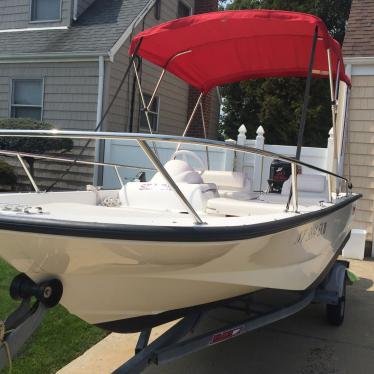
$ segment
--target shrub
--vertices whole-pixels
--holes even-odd
[[[73,145],[73,141],[70,139],[48,138],[32,138],[4,137],[0,137],[0,149],[27,153],[42,154],[54,151],[54,152],[63,150],[68,151],[72,149]],[[54,129],[52,125],[44,122],[36,121],[31,119],[17,118],[7,118],[5,119],[0,119],[0,129],[29,130],[49,130]],[[30,157],[25,157],[25,159],[29,165],[31,174],[34,175],[34,159]]]
[[[9,186],[13,187],[15,186],[17,182],[17,178],[11,166],[5,162],[0,160],[0,186]]]

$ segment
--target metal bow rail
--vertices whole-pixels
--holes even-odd
[[[208,147],[225,149],[237,152],[248,153],[266,157],[280,159],[291,163],[292,169],[291,181],[293,193],[292,198],[294,212],[298,212],[297,169],[297,165],[303,166],[327,175],[329,188],[329,195],[328,200],[332,203],[331,178],[334,177],[345,182],[345,194],[351,193],[352,186],[349,180],[345,177],[294,158],[279,154],[246,146],[241,146],[208,139],[200,139],[181,136],[177,136],[153,134],[129,133],[107,132],[79,131],[37,130],[0,130],[0,137],[54,138],[82,139],[101,140],[131,140],[136,141],[156,169],[165,179],[177,195],[188,211],[194,218],[196,224],[205,224],[163,165],[159,158],[146,142],[157,142],[198,145]],[[114,167],[121,186],[124,186],[118,170],[119,167],[137,169],[154,170],[152,168],[100,162],[74,160],[66,158],[40,155],[35,154],[0,150],[0,155],[11,156],[17,157],[25,171],[36,192],[40,192],[24,161],[23,157],[32,157],[36,159],[43,159],[64,162],[70,162],[76,164],[93,165]]]

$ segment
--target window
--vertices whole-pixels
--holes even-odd
[[[11,110],[11,117],[20,118],[29,118],[37,120],[42,120],[43,90],[43,79],[16,79],[12,81]]]
[[[158,130],[158,126],[159,106],[159,98],[155,97],[148,113],[152,131],[154,132]],[[140,130],[149,131],[149,128],[146,116],[144,112],[145,111],[142,111],[140,117]],[[147,105],[150,101],[152,95],[144,94],[144,98]]]
[[[160,20],[161,18],[161,0],[156,0],[155,5],[155,18],[156,20]]]
[[[56,21],[61,19],[61,0],[31,0],[31,21]]]
[[[177,18],[181,18],[186,17],[191,15],[191,7],[190,7],[183,2],[179,0],[178,5]]]

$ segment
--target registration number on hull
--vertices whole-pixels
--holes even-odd
[[[296,243],[303,243],[318,237],[322,236],[326,233],[327,223],[328,222],[322,222],[316,224],[311,227],[304,230],[300,233]]]

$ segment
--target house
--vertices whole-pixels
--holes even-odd
[[[0,6],[0,117],[29,117],[51,123],[57,128],[67,130],[94,130],[118,87],[129,62],[128,49],[131,37],[143,29],[174,18],[187,16],[191,14],[217,10],[218,0],[16,0],[2,0]],[[174,76],[167,74],[152,108],[151,122],[153,132],[182,135],[196,92]],[[148,132],[144,114],[140,115],[139,92],[134,83],[134,74],[132,71],[114,103],[101,130],[113,131]],[[92,167],[74,169],[57,187],[70,189],[93,183]],[[209,128],[209,137],[216,138],[219,109],[217,94],[213,92],[205,99],[204,104],[209,113],[207,124]],[[139,74],[148,100],[161,70],[144,62]],[[43,185],[49,185],[61,173],[61,166],[47,169],[47,163],[39,162],[35,178]],[[93,142],[84,154],[87,160],[100,160],[103,151]],[[189,134],[198,135],[197,116]],[[99,172],[94,178],[99,184],[101,176]],[[78,147],[83,142],[75,142]]]
[[[345,157],[346,161],[345,174],[348,175],[348,163],[350,159],[352,181],[355,191],[363,194],[363,198],[358,201],[354,225],[358,228],[365,228],[368,233],[367,239],[372,242],[373,236],[374,186],[374,46],[372,41],[374,37],[374,0],[353,0],[345,38],[343,48],[346,71],[351,75],[352,83],[349,106],[349,133],[347,151]]]

